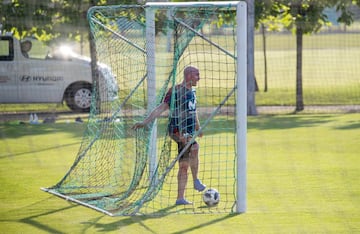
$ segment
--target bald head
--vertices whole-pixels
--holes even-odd
[[[199,69],[197,67],[191,66],[187,66],[184,70],[184,83],[186,87],[191,88],[192,86],[196,86],[198,81],[199,81],[200,77],[199,73]]]
[[[190,75],[195,72],[196,73],[199,71],[198,68],[197,68],[193,66],[187,66],[184,70],[184,76],[185,78],[189,76]]]

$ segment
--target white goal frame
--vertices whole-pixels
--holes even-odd
[[[236,213],[242,213],[246,212],[247,176],[247,167],[246,163],[247,151],[247,5],[245,1],[222,1],[220,2],[149,2],[145,4],[146,10],[146,20],[147,28],[146,32],[147,42],[147,54],[148,92],[148,109],[153,109],[156,102],[155,92],[151,92],[156,86],[156,73],[155,58],[156,54],[154,50],[155,46],[155,34],[154,9],[166,7],[166,8],[179,6],[184,7],[188,6],[190,7],[213,6],[236,7],[237,11],[236,18],[237,57],[236,92],[236,152],[237,156],[236,191]],[[150,173],[155,173],[156,163],[156,126],[153,129],[149,151],[149,163]]]

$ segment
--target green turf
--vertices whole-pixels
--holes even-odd
[[[78,150],[85,125],[60,123],[45,125],[20,125],[16,122],[0,124],[0,180],[1,186],[0,233],[360,233],[360,185],[359,181],[360,171],[359,145],[360,133],[360,114],[340,114],[338,115],[287,115],[250,117],[248,123],[248,194],[247,212],[240,215],[181,215],[171,214],[155,218],[145,216],[131,217],[110,217],[84,207],[70,203],[41,191],[40,187],[51,186],[62,178],[72,164]]]
[[[70,110],[65,104],[49,103],[45,104],[39,103],[41,104],[28,104],[22,103],[20,104],[0,104],[0,114],[1,112],[12,113],[17,113],[26,112],[30,113],[35,112],[33,113],[46,112],[65,112],[65,111],[69,112]]]

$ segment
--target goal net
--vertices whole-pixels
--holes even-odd
[[[151,215],[160,215],[166,213],[220,213],[245,212],[246,99],[246,4],[242,2],[213,2],[205,3],[197,2],[193,3],[148,3],[144,5],[130,5],[94,7],[89,10],[88,18],[96,51],[97,70],[106,65],[111,68],[112,73],[107,75],[116,77],[119,89],[117,98],[106,99],[109,95],[102,95],[109,92],[106,85],[95,85],[91,111],[80,148],[73,164],[63,178],[56,185],[42,190],[113,216],[142,214]],[[184,80],[184,68],[190,65],[197,67],[200,72],[200,80],[196,88],[196,106],[201,126],[185,148],[196,140],[200,144],[198,177],[209,188],[216,188],[220,194],[220,203],[214,207],[208,207],[202,200],[203,193],[194,190],[190,168],[185,195],[187,200],[192,201],[191,205],[176,205],[178,183],[177,178],[179,157],[177,145],[168,135],[168,125],[171,114],[175,111],[175,103],[170,103],[170,109],[147,127],[136,130],[131,129],[135,123],[143,120],[158,104],[162,103],[167,91]]]

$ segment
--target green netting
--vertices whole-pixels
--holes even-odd
[[[73,165],[61,181],[45,190],[64,198],[98,210],[111,215],[132,215],[137,214],[160,215],[166,213],[205,213],[232,212],[235,203],[236,147],[235,123],[236,115],[235,107],[236,71],[236,31],[235,27],[236,9],[231,6],[198,5],[193,7],[185,6],[170,7],[165,5],[161,7],[127,6],[92,7],[87,14],[96,47],[96,56],[99,64],[105,64],[110,67],[113,74],[107,74],[116,78],[119,91],[116,99],[110,96],[106,86],[97,86],[94,93],[91,111],[84,136],[78,153]],[[209,208],[202,202],[202,194],[193,189],[190,175],[185,196],[195,204],[188,206],[175,206],[177,191],[177,146],[167,135],[168,112],[147,128],[134,131],[131,127],[146,116],[154,106],[162,101],[167,90],[183,80],[183,70],[188,64],[200,68],[200,81],[197,88],[197,106],[204,135],[202,138],[195,136],[200,145],[200,154],[199,177],[207,186],[215,188],[220,192],[221,200],[218,206]],[[150,9],[155,12],[155,48],[152,48],[148,38],[146,12]],[[148,89],[149,56],[154,56],[156,76],[156,84],[153,89]],[[156,127],[156,151],[151,150],[151,133]],[[149,103],[148,94],[156,95],[156,103]],[[155,158],[155,168],[151,166],[150,158]],[[155,155],[149,156],[150,152],[155,152]],[[153,55],[149,55],[149,51],[154,51]]]

